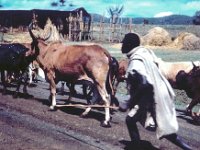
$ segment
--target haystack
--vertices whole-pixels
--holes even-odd
[[[158,46],[165,46],[171,43],[172,42],[170,34],[164,29],[160,27],[155,27],[150,30],[148,32],[145,36],[142,37],[142,45]]]
[[[195,50],[199,49],[200,51],[200,38],[195,35],[191,33],[185,32],[181,33],[180,33],[175,40],[174,39],[173,45],[180,49],[191,50]]]
[[[29,33],[27,32],[22,32],[20,33],[5,33],[3,37],[3,42],[10,43],[31,43],[32,40]]]

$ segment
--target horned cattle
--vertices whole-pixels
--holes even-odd
[[[186,73],[188,73],[193,69],[194,65],[199,66],[200,66],[200,62],[198,61],[191,62],[191,61],[173,62],[169,62],[161,60],[163,59],[158,58],[156,62],[155,62],[158,66],[160,70],[162,73],[170,83],[171,85],[174,89],[178,89],[182,90],[183,88],[177,85],[177,75],[179,74],[180,77],[181,71],[180,73],[181,70],[185,72]],[[118,81],[121,77],[122,80],[124,77],[125,73],[128,62],[128,60],[123,60],[119,61],[119,66]],[[196,101],[194,98],[188,106],[187,106],[186,110],[187,112],[191,112],[195,104],[196,106]],[[184,89],[188,96],[190,97],[189,93]],[[178,84],[180,84],[179,82]]]
[[[44,71],[48,81],[50,84],[50,94],[51,104],[50,109],[55,109],[56,105],[56,85],[59,81],[63,81],[76,84],[74,83],[79,80],[84,80],[92,82],[95,86],[103,101],[105,105],[105,120],[100,124],[104,127],[111,127],[109,122],[110,118],[110,112],[109,108],[110,104],[109,94],[108,91],[110,91],[112,97],[113,90],[110,77],[110,69],[111,57],[108,51],[97,45],[92,45],[88,46],[78,45],[67,46],[61,42],[57,42],[46,45],[44,41],[36,38],[29,27],[29,32],[32,39],[32,47],[37,57],[36,59],[40,66]],[[91,109],[89,106],[82,115],[86,115]],[[109,87],[105,85],[109,85],[110,89]]]
[[[200,65],[200,62],[198,61],[193,61],[195,62],[190,61],[174,62],[167,62],[160,59],[159,58],[157,62],[156,62],[163,75],[166,77],[172,86],[173,88],[178,89],[176,81],[176,77],[179,71],[183,70],[187,73],[189,73],[193,68],[193,63],[198,66]]]
[[[191,61],[179,62],[167,62],[160,59],[157,62],[158,66],[163,74],[167,79],[169,81],[173,88],[182,90],[183,88],[178,85],[177,84],[177,75],[181,73],[180,71],[182,70],[183,71],[186,73],[188,73],[193,69],[194,65],[199,66],[200,66],[200,62],[199,61],[189,62]],[[193,102],[197,100],[193,99],[192,100],[188,106],[187,105],[186,111],[191,113],[192,109],[196,103],[197,102]],[[190,96],[186,89],[184,89],[188,96],[190,97]]]
[[[200,67],[194,66],[192,70],[190,72],[186,72],[183,70],[179,71],[179,72],[176,77],[176,79],[177,87],[180,89],[186,90],[185,91],[188,97],[192,98],[192,100],[190,104],[189,105],[186,110],[188,114],[192,115],[192,108],[200,102],[200,92],[199,94],[200,88]]]
[[[116,81],[115,88],[117,88],[120,82],[124,82],[126,80],[125,75],[128,65],[128,60],[127,59],[123,59],[119,61],[119,67],[118,72],[116,76]]]

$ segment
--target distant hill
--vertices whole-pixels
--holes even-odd
[[[168,24],[173,25],[186,25],[193,24],[192,22],[194,18],[189,16],[181,15],[173,15],[169,16],[156,18],[132,18],[134,24],[143,24],[144,20],[147,20],[149,24],[166,25]],[[92,14],[93,20],[95,22],[99,22],[101,20],[102,16],[98,14]],[[128,23],[129,22],[129,18],[122,18],[124,23]],[[109,22],[109,18],[104,17],[104,22],[108,23]]]

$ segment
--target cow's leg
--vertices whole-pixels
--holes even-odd
[[[86,117],[91,110],[91,107],[87,107],[83,113],[82,112],[81,117],[84,117],[82,118]]]
[[[1,93],[5,94],[6,92],[6,86],[5,75],[5,71],[1,71],[1,79],[3,87],[3,92]]]
[[[15,98],[17,98],[19,93],[20,87],[22,82],[23,74],[19,75],[21,74],[19,72],[15,72],[15,77],[18,79],[17,83],[17,87],[15,92],[13,96]]]
[[[195,99],[194,97],[189,105],[186,109],[186,114],[191,115],[192,115],[192,110],[194,106],[198,104],[199,101],[197,100],[199,100],[197,96]]]
[[[88,85],[84,84],[82,86],[84,98],[85,96],[88,100],[89,95],[90,97],[91,91],[91,86],[89,82]],[[89,89],[90,91],[87,93],[87,92]]]
[[[75,83],[73,82],[69,83],[66,83],[66,84],[69,89],[69,94],[68,101],[70,101],[74,94],[75,95],[76,94],[75,85]]]
[[[64,94],[64,89],[65,81],[64,83],[62,80],[61,85],[60,91],[63,96]]]
[[[120,81],[117,80],[117,81],[113,83],[114,95],[116,95],[117,89],[117,88],[119,85]]]
[[[33,76],[31,75],[33,75],[33,71],[32,68],[33,70],[32,64],[33,63],[29,64],[28,70],[29,84],[31,84],[33,80]]]
[[[105,83],[103,86],[99,85],[97,85],[97,90],[98,88],[99,94],[100,94],[103,101],[104,101],[105,107],[105,119],[101,124],[102,127],[111,127],[110,122],[110,110],[109,106],[110,106],[109,96],[106,90],[106,88]]]
[[[28,96],[27,87],[29,83],[28,82],[29,76],[29,72],[26,72],[25,70],[24,75],[24,79],[25,77],[24,82],[23,93]]]
[[[94,104],[94,101],[96,101],[97,94],[97,90],[94,89],[96,89],[93,85],[93,83],[89,82],[83,82],[83,92],[84,98],[85,96],[87,100],[87,104],[90,105],[92,101],[92,104]],[[81,117],[86,117],[91,110],[91,107],[87,107],[83,113],[82,112]],[[93,96],[91,101],[89,96],[92,94],[90,93],[93,92]],[[88,86],[90,89],[89,94],[87,94],[87,90]],[[90,88],[94,87],[93,88],[93,89]],[[94,98],[95,100],[93,100]]]
[[[84,82],[84,84],[83,84],[85,88],[89,88],[90,92],[89,90],[89,93],[87,93],[87,89],[85,89],[86,94],[83,95],[86,95],[87,103],[88,105],[93,104],[95,104],[99,99],[99,93],[96,87],[93,83],[89,81],[90,82]],[[81,114],[81,117],[83,117],[87,116],[91,109],[91,107],[87,107],[85,111]],[[90,99],[90,97],[93,92],[92,99]]]
[[[55,110],[56,102],[56,84],[52,78],[50,81],[50,91],[51,103],[50,110]]]

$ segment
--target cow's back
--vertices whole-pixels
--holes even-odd
[[[21,60],[21,58],[25,53],[28,49],[24,46],[20,44],[16,43],[17,44],[0,44],[0,69],[15,69],[15,64],[17,65]]]
[[[48,49],[46,54],[44,58],[45,67],[47,67],[45,69],[49,70],[53,69],[55,72],[57,77],[61,79],[62,80],[70,80],[83,79],[86,77],[95,78],[94,76],[98,75],[101,76],[100,74],[104,73],[103,77],[99,77],[105,79],[108,73],[109,67],[109,65],[111,58],[110,54],[104,49],[101,47],[97,45],[77,45],[67,46],[63,44],[54,44]]]
[[[56,44],[52,46],[47,50],[48,52],[46,56],[45,57],[47,61],[48,61],[50,57],[51,59],[49,62],[52,64],[62,65],[67,64],[65,65],[73,64],[71,65],[78,63],[85,64],[90,60],[95,60],[99,62],[105,62],[109,63],[109,61],[108,61],[111,57],[109,53],[104,49],[101,47],[97,45],[77,45],[67,46],[63,44]]]

